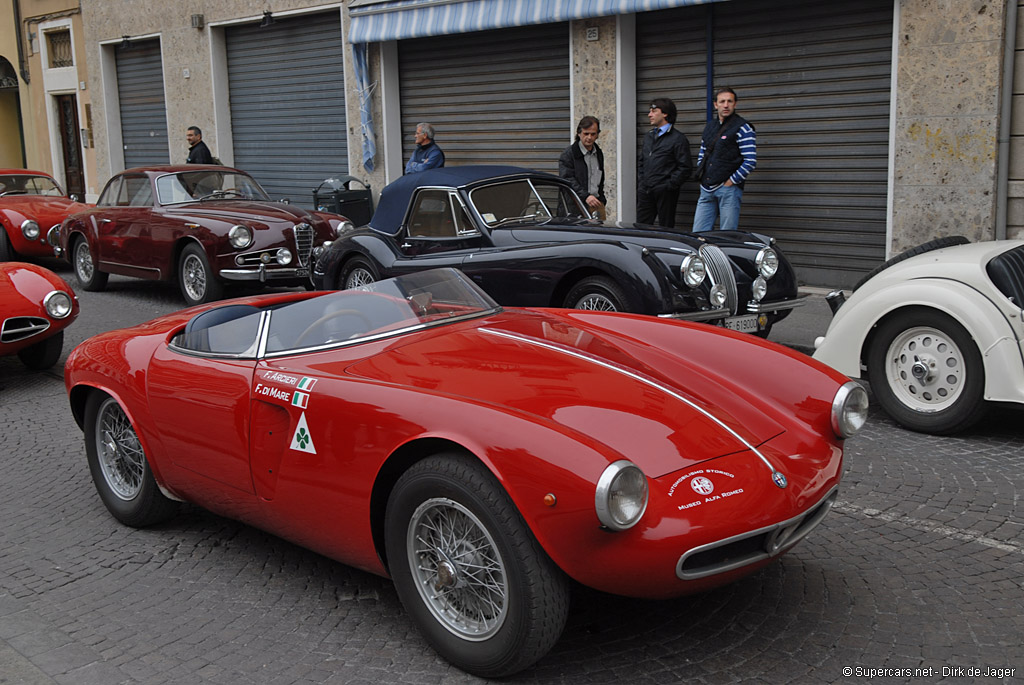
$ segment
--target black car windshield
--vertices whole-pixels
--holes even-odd
[[[470,199],[480,217],[487,225],[492,227],[507,223],[525,222],[554,217],[585,217],[589,216],[580,200],[572,189],[562,184],[539,179],[523,179],[492,184],[471,190]]]
[[[24,174],[0,175],[0,196],[21,195],[64,196],[63,190],[51,178],[44,176]]]
[[[484,315],[499,309],[498,305],[457,269],[435,269],[377,282],[356,289],[334,292],[265,309],[248,304],[229,303],[196,315],[172,341],[172,345],[185,350],[219,356],[250,358],[263,354],[273,356],[333,346],[349,345],[402,334]],[[264,330],[266,342],[262,351],[260,342]]]
[[[204,170],[186,171],[160,176],[155,182],[160,205],[174,204],[208,200],[233,199],[269,201],[269,197],[253,178],[243,173],[223,170]]]

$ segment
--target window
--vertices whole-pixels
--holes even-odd
[[[45,33],[47,44],[48,63],[50,68],[61,68],[74,66],[70,29],[49,31]]]
[[[421,190],[416,197],[410,216],[408,231],[409,237],[435,237],[448,238],[471,234],[477,231],[467,216],[460,202],[447,190]]]

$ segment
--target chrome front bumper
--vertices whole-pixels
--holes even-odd
[[[221,278],[231,281],[244,281],[248,282],[257,281],[263,283],[274,280],[307,280],[311,277],[309,267],[267,269],[262,263],[258,268],[244,269],[225,269],[218,272]]]

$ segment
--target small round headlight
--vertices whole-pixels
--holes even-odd
[[[48,231],[46,235],[46,240],[49,245],[53,247],[60,247],[60,224],[54,224]]]
[[[646,477],[639,467],[627,460],[619,460],[608,466],[602,474],[597,484],[595,498],[596,513],[602,525],[614,531],[621,531],[629,529],[639,521],[646,509],[648,501],[648,486]]]
[[[868,396],[866,391],[861,385],[854,381],[850,381],[841,386],[832,403],[831,420],[832,429],[838,437],[844,439],[853,435],[861,429],[867,420],[868,412]]]
[[[759,302],[763,299],[767,291],[767,282],[763,276],[758,276],[754,281],[752,285],[752,297],[754,301]]]
[[[279,248],[276,253],[276,261],[281,265],[285,265],[290,264],[293,258],[291,251],[286,248]]]
[[[336,232],[336,236],[340,236],[355,229],[355,225],[350,221],[342,221],[338,226]]]
[[[725,305],[727,298],[727,293],[724,285],[720,284],[715,284],[710,291],[710,302],[714,307],[719,308]]]
[[[755,259],[755,263],[760,274],[768,280],[777,273],[779,265],[778,255],[771,247],[765,247],[759,251]]]
[[[24,237],[29,240],[37,240],[41,234],[40,228],[37,222],[28,218],[27,220],[23,221],[21,225],[21,230]]]
[[[244,249],[253,244],[253,235],[251,229],[243,225],[234,225],[229,230],[228,235],[229,241],[234,248],[239,249]]]
[[[696,254],[690,254],[685,257],[681,266],[681,274],[686,285],[692,288],[699,286],[704,280],[706,276],[706,266],[702,258]]]
[[[66,293],[62,291],[51,291],[44,299],[43,303],[48,314],[55,319],[62,319],[68,317],[72,310],[72,301],[70,296]]]

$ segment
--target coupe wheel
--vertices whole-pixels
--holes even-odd
[[[63,330],[48,338],[23,349],[18,352],[18,357],[26,367],[34,371],[39,371],[51,368],[57,363],[62,350],[64,335]]]
[[[165,497],[160,491],[151,473],[146,456],[136,433],[128,417],[115,399],[102,393],[94,392],[86,403],[85,436],[87,455],[92,478],[103,503],[116,519],[129,526],[144,527],[166,520],[177,511],[178,503]]]
[[[564,307],[575,309],[618,312],[627,311],[626,298],[622,290],[614,281],[605,277],[596,276],[583,279],[571,289],[564,302]]]
[[[72,250],[72,259],[75,276],[82,288],[87,291],[101,291],[107,286],[108,274],[99,270],[94,263],[87,239],[79,236],[75,241]]]
[[[400,478],[389,498],[386,515],[386,546],[390,571],[402,602],[430,644],[445,658],[463,670],[484,677],[502,677],[526,668],[547,653],[560,636],[567,617],[569,589],[567,580],[539,545],[505,492],[486,468],[467,455],[445,453],[418,462]]]
[[[942,313],[925,309],[917,309],[908,313],[894,317],[880,326],[874,337],[868,359],[868,376],[873,390],[881,405],[897,422],[912,430],[942,435],[962,431],[980,420],[987,409],[983,400],[984,372],[981,356],[972,337],[957,321]]]
[[[223,295],[223,285],[216,279],[210,266],[205,253],[201,247],[195,244],[190,244],[183,250],[179,263],[179,284],[183,297],[188,305],[202,304],[220,299]]]
[[[346,263],[343,269],[341,278],[339,280],[339,289],[345,290],[358,288],[376,282],[378,278],[376,271],[371,265],[362,259],[355,258]]]

